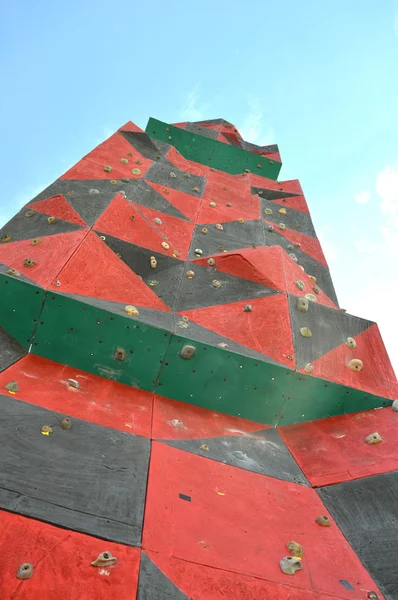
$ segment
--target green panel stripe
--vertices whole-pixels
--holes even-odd
[[[247,169],[256,174],[277,181],[282,164],[278,162],[235,146],[230,145],[198,135],[152,118],[150,118],[146,128],[146,133],[153,138],[165,142],[174,146],[184,158],[231,174],[241,174]]]

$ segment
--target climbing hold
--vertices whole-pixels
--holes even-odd
[[[313,371],[313,367],[312,363],[307,363],[304,367],[305,372],[307,373],[311,373]]]
[[[298,298],[297,303],[297,307],[300,312],[308,312],[309,306],[309,302],[307,298]]]
[[[246,304],[244,307],[244,312],[252,312],[252,305],[250,304]]]
[[[367,598],[370,600],[378,600],[379,597],[378,596],[376,592],[370,591],[369,593],[368,591]]]
[[[237,219],[237,222],[241,224],[245,223],[244,222],[244,219],[240,217],[240,218]]]
[[[221,349],[225,349],[228,348],[228,344],[223,342],[219,342],[221,343],[218,343],[218,347],[223,348]]]
[[[16,392],[18,391],[18,383],[14,381],[11,381],[5,385],[5,388],[7,391]]]
[[[261,163],[257,163],[256,167],[257,165],[257,168],[262,168],[262,167]]]
[[[302,569],[301,559],[300,559],[296,557],[289,556],[282,558],[280,561],[280,567],[281,569],[285,574],[294,575],[296,571],[298,571]]]
[[[25,259],[23,264],[24,264],[25,267],[31,267],[35,265],[36,264],[34,260],[29,258]]]
[[[224,230],[222,229],[224,229],[222,224],[218,223],[216,225],[216,229],[222,231]]]
[[[293,556],[298,557],[303,557],[304,555],[304,549],[299,543],[292,541],[287,543],[287,547],[289,551]]]
[[[282,230],[285,230],[286,229],[286,225],[283,223],[279,223],[278,227]]]
[[[292,251],[294,250],[294,248],[290,243],[287,247],[287,250]]]
[[[289,257],[291,257],[297,264],[298,260],[295,254],[293,253],[289,253]]]
[[[179,256],[179,252],[177,250],[173,250],[173,255],[174,257],[178,257]]]
[[[187,345],[184,345],[180,353],[181,358],[186,359],[191,359],[194,354],[196,349],[193,345]]]
[[[180,328],[188,328],[189,326],[190,325],[186,322],[181,320],[182,321],[178,321],[177,324]]]
[[[216,203],[212,201],[212,202],[209,203],[209,206],[214,208],[215,206],[216,208]]]
[[[303,271],[305,271],[304,267],[303,266],[298,264],[297,266]]]
[[[30,563],[23,563],[19,568],[17,572],[16,577],[21,580],[25,580],[31,578],[33,573],[33,565]]]
[[[11,240],[11,236],[7,234],[4,235],[0,237],[1,241],[2,242],[4,243],[9,241]]]
[[[222,186],[223,191],[224,190],[227,190],[227,186],[223,185],[225,186]]]
[[[168,136],[168,139],[171,140],[172,138],[172,136]]]
[[[129,178],[122,178],[121,181],[127,183],[130,181]]]
[[[250,169],[246,168],[245,168],[244,172],[246,173],[250,173]]]
[[[32,246],[39,245],[41,242],[40,238],[36,238],[32,240],[31,243]]]
[[[209,451],[209,447],[205,444],[202,444],[200,447],[200,449],[205,451]]]
[[[235,451],[231,454],[233,454],[233,456],[239,460],[246,461],[248,457],[246,456],[248,455],[241,451]]]
[[[284,208],[280,208],[278,212],[283,215],[286,215],[287,213],[286,209]]]
[[[306,293],[308,294],[305,294],[305,298],[312,302],[317,302],[317,297],[310,293]]]
[[[116,352],[115,350],[114,358],[119,361],[123,361],[125,359],[126,353],[124,349],[120,347],[117,347]]]
[[[113,179],[109,181],[110,184],[115,185],[117,184],[117,180]]]
[[[140,175],[141,173],[140,169],[136,168],[132,169],[132,174],[135,175]]]
[[[304,327],[300,328],[300,334],[304,337],[312,337],[312,333],[310,329],[307,327]]]
[[[394,400],[392,404],[392,410],[396,412],[398,412],[398,400]]]
[[[264,213],[269,215],[273,213],[271,212],[273,212],[271,208],[265,208],[264,211]]]
[[[132,316],[139,316],[139,312],[137,308],[131,305],[127,305],[124,310],[125,310],[126,313]]]
[[[56,219],[55,217],[51,216],[49,216],[47,220],[50,225],[55,223]]]
[[[348,337],[346,341],[346,345],[351,348],[356,348],[356,342],[353,337]]]
[[[309,279],[310,278],[315,284],[317,280],[317,278],[311,275],[308,275]]]
[[[105,241],[106,239],[106,237],[102,235],[100,236],[100,240]]]
[[[231,207],[231,203],[229,202],[227,202],[226,205],[226,207]]]
[[[188,279],[192,279],[195,275],[195,274],[193,270],[189,270],[186,272],[186,276]]]
[[[313,290],[316,294],[320,294],[320,290],[321,291],[319,287],[320,286],[315,285],[314,287],[313,285]]]
[[[296,286],[301,290],[304,290],[305,285],[303,281],[299,280],[295,281]]]
[[[268,229],[269,232],[273,232],[274,231],[274,227],[272,225],[268,225],[267,229]]]
[[[155,217],[154,219],[154,223],[158,225],[162,225],[162,221],[159,217]]]
[[[359,359],[353,359],[348,363],[348,367],[353,371],[361,371],[363,367],[363,362]]]
[[[369,435],[365,438],[365,442],[370,445],[375,445],[383,442],[383,438],[381,437],[379,433],[375,432]]]
[[[331,526],[331,522],[329,517],[327,516],[318,516],[315,521],[319,525],[325,527],[329,527]]]
[[[104,171],[106,172],[110,172],[112,171],[112,167],[108,165],[104,166]]]
[[[218,249],[221,251],[224,251],[224,247],[221,245],[219,247],[218,245]]]
[[[212,287],[219,288],[221,287],[221,282],[217,280],[213,280],[212,285],[214,286]]]
[[[128,159],[124,158],[122,158],[121,157],[120,162],[124,164],[128,164]]]
[[[169,245],[167,242],[162,242],[161,245],[163,249],[168,250],[170,246]]]
[[[25,213],[25,217],[31,217],[35,214],[34,211],[30,210]]]
[[[201,229],[201,233],[203,234],[207,234],[208,233],[208,229],[204,227],[204,228]]]
[[[295,244],[294,242],[294,246],[297,248],[300,248],[301,244],[302,243],[297,242]]]
[[[170,172],[170,177],[175,178],[177,177],[175,173],[174,172]]]
[[[153,287],[157,285],[159,283],[155,280],[150,280],[149,283],[149,285]]]
[[[64,417],[64,418],[61,422],[61,428],[65,430],[70,430],[72,426],[72,422],[70,418],[68,417]]]
[[[47,425],[43,425],[41,428],[41,433],[44,435],[48,436],[52,434],[53,433],[53,429],[52,427]]]
[[[157,261],[155,257],[153,256],[151,256],[150,259],[150,265],[152,269],[156,268],[157,266]]]
[[[80,385],[79,382],[73,379],[68,379],[67,382],[68,386],[73,387],[71,388],[79,389]]]
[[[196,193],[200,192],[199,191],[199,188],[195,186],[193,189],[192,187],[192,191]]]
[[[17,270],[13,269],[8,269],[6,272],[7,275],[12,275],[17,277],[21,275],[20,274]]]
[[[111,552],[108,551],[100,553],[96,560],[91,563],[92,566],[98,567],[102,567],[114,565],[117,561],[117,558],[113,556]]]
[[[215,264],[216,264],[214,259],[213,258],[209,258],[207,261],[207,263],[211,266],[215,266]]]
[[[203,254],[203,251],[202,250],[198,248],[199,249],[195,249],[195,255],[199,257]]]

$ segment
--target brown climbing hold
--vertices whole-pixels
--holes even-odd
[[[161,245],[163,249],[168,250],[170,247],[168,243],[166,242],[162,242]]]
[[[325,527],[329,527],[331,526],[331,522],[329,517],[327,516],[318,516],[315,521],[319,525]]]
[[[209,206],[214,208],[215,206],[216,208],[216,203],[213,201],[209,203]]]
[[[141,173],[140,169],[136,168],[132,169],[132,174],[135,175],[140,175]]]
[[[25,213],[25,217],[31,217],[35,214],[34,211],[30,210]]]
[[[154,223],[158,225],[162,225],[162,221],[159,217],[155,217],[154,219]]]
[[[312,333],[310,329],[307,327],[301,327],[300,330],[300,334],[304,337],[308,337],[308,338],[312,337]]]
[[[5,243],[11,240],[11,236],[7,234],[5,234],[1,236],[1,239],[0,237],[2,243]]]
[[[302,566],[301,559],[300,559],[296,557],[289,556],[282,558],[280,561],[280,567],[284,574],[294,575],[296,571],[302,570]]]
[[[295,281],[296,286],[301,290],[304,290],[305,285],[303,281],[299,280]]]
[[[281,230],[285,230],[286,229],[286,225],[283,223],[279,223],[279,225],[278,225]]]
[[[348,367],[353,371],[361,371],[363,367],[363,362],[359,359],[353,359],[348,363]]]
[[[299,543],[292,541],[287,543],[287,547],[289,551],[293,556],[298,557],[303,557],[304,555],[304,549]]]
[[[215,266],[215,264],[216,264],[214,259],[213,258],[209,258],[207,261],[207,263],[211,266]]]
[[[124,158],[122,158],[121,157],[120,162],[124,164],[128,164],[128,159]]]
[[[231,203],[229,202],[227,202],[226,205],[226,207],[231,207]]]
[[[379,433],[375,432],[369,435],[365,438],[365,442],[370,445],[374,445],[379,444],[383,442],[383,438],[381,437]]]
[[[286,215],[287,213],[286,209],[282,207],[283,208],[280,208],[278,212],[283,215]]]
[[[104,166],[104,171],[106,172],[110,172],[112,171],[112,167],[108,165]]]
[[[301,244],[300,242],[296,242],[295,244],[294,242],[294,246],[297,248],[300,248]]]
[[[40,238],[36,238],[32,240],[31,243],[32,246],[39,245],[41,242]]]
[[[196,350],[195,346],[187,344],[188,345],[184,345],[180,353],[181,358],[185,359],[186,360],[191,359],[194,354]]]
[[[47,220],[50,225],[55,223],[56,219],[54,216],[49,216]]]
[[[313,288],[313,290],[316,294],[320,294],[320,290],[321,291],[319,287],[320,286],[315,285]]]
[[[25,267],[31,267],[35,265],[36,264],[34,260],[30,258],[26,258],[28,259],[25,259],[23,264],[24,264]]]
[[[273,213],[271,212],[273,212],[271,208],[265,208],[264,211],[264,213],[269,215]]]
[[[119,361],[124,361],[125,359],[126,353],[124,349],[120,347],[117,347],[116,352],[115,350],[114,358]]]
[[[157,266],[157,261],[155,257],[153,256],[151,256],[150,259],[150,265],[152,269],[156,268]]]
[[[124,310],[125,310],[126,313],[132,316],[139,316],[139,312],[137,308],[131,305],[127,305]]]
[[[30,563],[23,563],[19,568],[17,572],[16,577],[20,580],[26,580],[32,577],[33,571],[33,565]]]
[[[305,298],[312,302],[317,302],[317,297],[310,293],[306,293],[308,294],[305,294]]]
[[[92,566],[99,567],[104,567],[113,565],[117,562],[117,558],[113,556],[111,552],[108,551],[100,553],[96,560],[91,563]]]
[[[216,227],[217,230],[222,231],[224,230],[222,229],[224,229],[222,224],[218,223],[217,223],[215,227]]]
[[[7,275],[17,276],[16,277],[20,276],[20,274],[17,270],[13,269],[8,269],[6,272]]]
[[[242,218],[238,218],[237,221],[238,223],[243,224],[244,223],[244,219]]]
[[[70,430],[72,427],[72,422],[70,418],[68,417],[64,417],[64,418],[61,422],[61,428],[65,430]]]
[[[186,276],[189,280],[190,279],[194,278],[195,274],[193,270],[189,270],[186,272]]]
[[[201,229],[201,233],[203,234],[207,234],[208,233],[208,229],[205,227]]]
[[[73,379],[68,379],[67,382],[68,386],[73,387],[71,388],[79,389],[80,385],[78,381]]]
[[[142,160],[136,160],[136,162],[135,160],[136,164],[142,164],[141,161]],[[131,155],[131,154],[132,153],[128,154]]]
[[[117,180],[112,179],[109,183],[113,185],[116,185],[117,184]]]
[[[317,278],[311,275],[308,275],[309,279],[310,278],[315,284],[317,280]]]
[[[250,304],[246,304],[244,307],[244,312],[252,312],[252,305]]]
[[[13,392],[17,392],[18,390],[18,383],[14,381],[10,381],[12,382],[8,382],[5,386],[5,389],[8,391]]]
[[[309,303],[308,299],[304,298],[298,298],[297,303],[297,307],[300,312],[308,312],[309,307]]]
[[[308,373],[312,373],[313,369],[313,367],[312,363],[307,363],[304,367],[305,372]]]
[[[41,428],[41,433],[44,435],[48,436],[52,434],[53,433],[53,429],[52,427],[47,425],[43,425]]]
[[[201,450],[205,451],[209,451],[209,447],[205,444],[202,444],[200,447]]]
[[[346,341],[346,345],[351,348],[356,348],[356,342],[353,337],[348,337]]]
[[[217,288],[221,288],[221,282],[217,280],[213,280],[212,284],[213,286],[213,287]]]
[[[196,193],[200,192],[199,191],[199,188],[195,186],[193,189],[192,187],[192,191]]]

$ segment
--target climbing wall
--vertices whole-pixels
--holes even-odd
[[[397,382],[376,324],[349,314],[339,307],[329,271],[299,181],[278,181],[281,164],[278,146],[257,146],[242,139],[235,127],[222,119],[173,125],[150,119],[145,133],[130,121],[32,200],[0,231],[0,404],[2,436],[0,451],[0,521],[3,529],[0,598],[137,598],[141,600],[303,599],[398,598],[398,577],[381,556],[392,549],[396,534],[394,497],[398,488],[398,454],[394,446],[395,415],[390,406],[398,396]]]

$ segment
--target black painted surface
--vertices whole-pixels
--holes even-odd
[[[4,509],[81,532],[130,545],[140,545],[150,447],[150,440],[73,418],[71,430],[64,430],[59,426],[64,415],[1,395],[0,410],[1,443],[0,448],[0,506]],[[52,426],[54,433],[48,436],[41,434],[42,425]]]
[[[289,295],[289,306],[293,335],[293,339],[297,369],[302,368],[307,362],[312,362],[345,342],[349,336],[354,338],[374,324],[373,322],[309,301],[309,312],[300,312],[297,307],[297,296]],[[303,337],[300,333],[301,327],[309,327],[312,333],[312,338]],[[356,358],[355,349],[352,349],[352,357]]]
[[[268,288],[254,282],[221,272],[214,271],[212,268],[203,266],[197,264],[187,263],[187,270],[193,270],[195,275],[191,280],[184,275],[182,281],[176,305],[176,311],[181,311],[208,306],[223,304],[248,299],[246,300],[277,294],[276,290]],[[213,286],[213,280],[217,280],[221,283],[221,287],[217,288]]]
[[[0,229],[0,237],[4,235],[11,235],[10,243],[17,241],[25,240],[40,237],[50,236],[56,234],[71,232],[81,230],[81,226],[57,218],[53,225],[48,223],[48,215],[36,212],[30,217],[25,217],[26,210],[32,210],[25,207],[10,220],[5,226]]]
[[[305,485],[309,485],[308,481],[288,450],[279,433],[275,428],[265,430],[243,435],[226,436],[178,440],[159,440],[161,442],[178,449],[182,450],[233,466],[264,475],[287,481]],[[207,445],[208,450],[200,448]]]
[[[127,198],[137,204],[156,210],[165,214],[179,218],[186,221],[190,220],[184,215],[161,195],[161,194],[157,192],[148,184],[143,180],[136,180],[129,185],[127,189],[125,189]],[[165,187],[169,186],[171,178],[169,173],[174,173],[174,168],[172,164],[170,166],[167,179],[162,182]],[[198,199],[198,204],[201,202]]]
[[[236,221],[221,223],[223,227],[222,231],[217,230],[215,224],[203,224],[196,226],[193,236],[188,257],[191,260],[197,258],[194,251],[198,248],[202,250],[202,256],[209,256],[220,253],[224,250],[229,252],[241,248],[250,248],[254,246],[260,246],[264,245],[264,230],[263,223],[259,220],[249,220],[241,224]],[[207,228],[208,234],[201,233],[202,228]]]
[[[155,564],[144,552],[141,552],[141,557],[137,600],[190,600]]]
[[[201,126],[199,124],[195,123],[188,122],[185,127],[184,129],[194,134],[196,134],[210,139],[217,140],[218,135],[218,131]]]
[[[119,131],[123,136],[143,157],[154,161],[159,160],[165,156],[171,146],[163,142],[150,138],[147,133],[141,132]]]
[[[12,337],[10,335],[4,328],[0,326],[0,371],[4,370],[24,356],[26,353],[25,349]]]
[[[398,533],[398,471],[364,478],[318,489],[318,494],[328,510],[366,568],[377,584],[387,600],[396,600],[398,596],[398,573],[395,562]]]
[[[275,190],[269,190],[269,189],[251,186],[251,193],[257,195],[261,192],[260,197],[265,200],[271,201],[276,200],[280,200],[284,198],[294,197],[300,195],[298,194]],[[270,207],[274,206],[276,210],[277,206],[282,209],[282,206],[278,205],[271,205]]]
[[[282,214],[278,211],[284,207],[271,201],[264,199],[264,193],[261,199],[261,214],[263,219],[277,225],[280,223],[286,224],[286,228],[293,230],[311,237],[317,237],[310,215],[305,213],[285,206],[287,215]],[[272,210],[272,214],[265,214],[264,209],[268,208]],[[282,197],[287,197],[286,194]]]
[[[145,180],[164,185],[167,180],[167,186],[173,189],[190,194],[196,197],[202,197],[206,183],[206,179],[203,177],[187,173],[179,169],[173,165],[158,162],[151,165],[145,175]],[[170,177],[170,170],[177,176],[175,177]],[[199,190],[199,192],[194,192],[193,190],[196,186]]]
[[[279,150],[278,145],[274,144],[273,145],[261,146],[245,141],[242,141],[242,146],[245,150],[259,154],[266,153],[277,153]]]
[[[185,264],[179,260],[133,244],[129,243],[108,235],[103,234],[105,237],[105,243],[116,253],[120,254],[120,259],[133,271],[141,277],[148,286],[170,309],[174,309],[179,291],[181,282],[185,269]],[[150,256],[156,257],[157,265],[155,269],[150,268]]]

